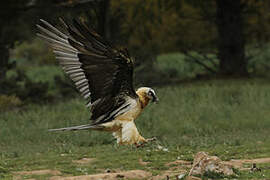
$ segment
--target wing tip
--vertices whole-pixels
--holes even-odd
[[[39,21],[43,23],[47,22],[43,19],[41,18],[40,18]]]

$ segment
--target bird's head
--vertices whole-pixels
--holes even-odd
[[[138,94],[144,97],[150,99],[148,100],[152,100],[152,102],[158,102],[159,100],[154,90],[148,87],[142,87],[137,90],[137,94]]]

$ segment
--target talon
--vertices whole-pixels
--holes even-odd
[[[156,137],[152,137],[154,138],[142,139],[144,140],[140,142],[142,143],[137,143],[133,144],[137,147],[136,148],[144,147],[148,142],[156,141],[158,139]]]
[[[147,142],[156,141],[158,139],[155,137],[151,138],[149,138],[148,137]]]
[[[144,147],[145,143],[141,143],[137,144],[138,143],[135,144],[136,148]]]

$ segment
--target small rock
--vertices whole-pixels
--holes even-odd
[[[163,146],[159,145],[158,144],[157,149],[162,150],[163,148]]]
[[[195,156],[193,163],[193,166],[190,171],[189,175],[198,175],[198,174],[202,175],[206,172],[208,171],[226,175],[229,176],[229,175],[233,175],[234,173],[231,166],[227,164],[225,164],[216,156],[209,156],[207,153],[203,152],[198,152]]]
[[[179,180],[183,179],[186,175],[187,174],[181,174],[177,176],[177,180]]]
[[[169,152],[168,148],[163,148],[162,150],[165,152]]]
[[[165,152],[169,152],[168,148],[166,148],[160,145],[158,145],[157,148],[159,150],[161,150]]]

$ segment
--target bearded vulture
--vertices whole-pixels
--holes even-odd
[[[87,101],[86,106],[90,108],[91,116],[91,123],[84,125],[49,130],[51,131],[84,130],[88,129],[111,132],[116,139],[118,144],[129,145],[140,145],[153,139],[146,139],[139,134],[134,121],[140,114],[150,101],[157,102],[158,99],[154,90],[147,87],[141,87],[135,92],[133,85],[133,71],[134,67],[133,60],[129,55],[127,50],[121,50],[114,47],[105,41],[94,31],[88,27],[85,23],[75,20],[70,23],[61,20],[66,32],[62,32],[46,21],[40,19],[40,24],[37,26],[39,31],[37,35],[46,41],[51,46],[56,57],[66,74],[71,78],[79,92]]]

